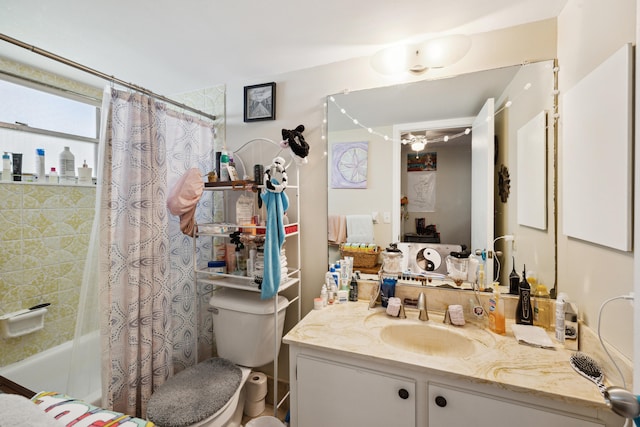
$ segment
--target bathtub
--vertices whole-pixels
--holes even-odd
[[[46,391],[53,391],[67,394],[73,397],[81,399],[88,403],[101,406],[100,344],[99,332],[85,335],[81,341],[82,348],[75,353],[79,355],[72,364],[80,370],[72,378],[82,380],[69,382],[69,372],[72,362],[73,346],[73,341],[68,341],[57,346],[36,354],[16,363],[0,368],[1,375],[35,392]]]

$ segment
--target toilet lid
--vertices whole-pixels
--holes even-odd
[[[232,397],[240,385],[242,373],[240,368],[225,358],[211,358],[184,370],[170,378],[153,393],[148,403],[147,412],[147,418],[156,424],[165,427],[185,427],[203,420],[218,412]]]

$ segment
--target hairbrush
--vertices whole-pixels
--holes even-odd
[[[596,361],[587,355],[581,352],[576,352],[570,356],[569,362],[573,369],[581,375],[596,384],[603,397],[606,389],[605,385],[603,383],[604,375],[600,367]]]

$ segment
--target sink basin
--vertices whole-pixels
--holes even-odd
[[[385,326],[381,329],[380,336],[383,342],[396,348],[415,353],[436,356],[441,356],[463,358],[473,355],[477,350],[476,341],[449,327],[428,323],[424,324],[398,324]]]

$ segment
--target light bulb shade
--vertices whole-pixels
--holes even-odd
[[[452,65],[464,57],[468,52],[471,46],[471,38],[464,35],[452,35],[425,41],[416,47],[420,52],[422,63],[429,68],[441,68]]]
[[[400,74],[405,72],[410,68],[413,61],[413,56],[415,56],[415,51],[413,46],[405,45],[396,45],[381,50],[374,54],[370,60],[372,68],[381,74],[390,75]]]
[[[391,75],[403,73],[408,71],[417,74],[423,73],[430,68],[441,68],[452,64],[464,57],[471,47],[471,38],[464,35],[452,35],[425,41],[414,45],[398,45],[389,47],[377,52],[371,59],[371,68],[382,74]]]
[[[425,143],[423,142],[413,142],[411,146],[412,150],[417,151],[417,152],[422,151],[425,147]]]

